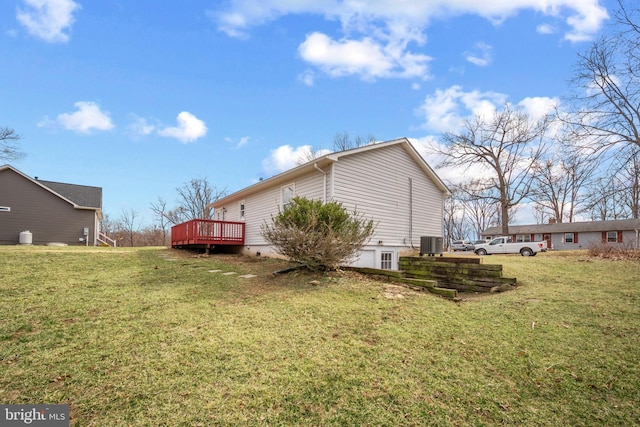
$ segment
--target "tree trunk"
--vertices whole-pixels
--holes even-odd
[[[507,203],[503,200],[501,204],[502,226],[501,224],[502,230],[502,235],[507,236],[509,235],[509,207]]]

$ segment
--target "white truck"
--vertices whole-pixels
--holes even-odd
[[[473,251],[478,255],[503,254],[515,254],[519,253],[523,256],[534,256],[539,252],[543,252],[547,251],[547,241],[533,242],[512,242],[509,237],[502,236],[495,238],[488,243],[480,244],[476,244]]]

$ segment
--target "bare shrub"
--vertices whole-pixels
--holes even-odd
[[[636,249],[631,243],[621,244],[612,244],[604,242],[596,243],[590,245],[588,249],[589,256],[593,257],[609,259],[638,260],[640,260],[640,250]]]
[[[349,214],[341,204],[335,202],[323,203],[318,200],[311,200],[300,197],[295,197],[289,206],[272,219],[272,224],[265,223],[262,227],[262,235],[267,242],[271,244],[278,253],[287,257],[291,260],[305,265],[311,270],[334,270],[352,260],[372,235],[375,227],[373,221],[365,219],[362,215],[355,211]]]

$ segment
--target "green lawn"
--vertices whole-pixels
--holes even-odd
[[[585,253],[549,253],[530,258],[515,256],[486,257],[485,262],[504,264],[505,276],[517,276],[520,287],[512,292],[469,298],[459,303],[364,278],[351,273],[312,276],[299,272],[276,278],[270,273],[284,266],[282,262],[253,258],[241,262],[235,257],[198,257],[165,249],[0,247],[0,403],[70,403],[73,426],[347,425],[396,426],[538,425],[543,426],[640,425],[640,266],[638,262],[589,259]],[[208,271],[215,269],[238,272],[228,276]],[[253,278],[239,278],[244,273],[259,274]]]

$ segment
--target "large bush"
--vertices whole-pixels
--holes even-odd
[[[334,202],[324,203],[319,200],[312,200],[301,197],[295,197],[289,205],[277,215],[272,218],[271,224],[265,223],[262,227],[262,234],[266,241],[272,245],[279,254],[286,256],[291,260],[305,265],[312,270],[320,270],[324,269],[333,270],[353,259],[371,236],[375,228],[374,221],[365,219],[359,212],[349,213],[340,203]]]

